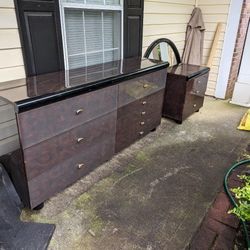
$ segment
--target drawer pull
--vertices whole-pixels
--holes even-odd
[[[143,84],[143,88],[148,88],[149,86],[149,84]]]
[[[139,134],[142,135],[144,134],[144,131],[140,131]]]
[[[145,101],[143,101],[142,104],[145,105],[148,103]]]
[[[141,126],[145,125],[145,122],[140,122],[140,125],[143,125]]]
[[[201,92],[198,90],[197,89],[196,94],[199,94]]]
[[[83,109],[79,109],[76,111],[76,115],[78,115],[82,113],[83,111]]]
[[[144,110],[142,113],[141,111],[141,115],[145,115],[146,113]]]
[[[193,107],[196,107],[198,105],[194,104],[193,103]]]
[[[79,164],[77,165],[78,169],[82,169],[85,165],[83,164]]]
[[[77,141],[77,143],[81,143],[84,139],[85,138],[78,138]]]

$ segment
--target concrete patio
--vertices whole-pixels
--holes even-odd
[[[199,113],[195,113],[180,126],[171,121],[163,119],[161,125],[157,130],[124,151],[86,177],[45,203],[45,207],[40,211],[23,210],[21,218],[25,221],[45,222],[56,224],[56,230],[50,244],[49,249],[73,249],[96,250],[145,249],[150,250],[157,249],[185,249],[199,226],[207,210],[213,201],[216,194],[222,185],[223,177],[227,168],[244,154],[244,150],[250,142],[250,134],[236,129],[239,122],[246,109],[229,104],[225,101],[206,98],[204,106]]]

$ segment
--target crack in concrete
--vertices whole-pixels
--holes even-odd
[[[185,167],[174,168],[172,172],[170,172],[166,173],[163,177],[157,178],[149,184],[150,188],[148,192],[148,195],[147,196],[149,200],[151,198],[154,191],[157,185],[161,182],[166,180],[170,177],[175,175],[179,173],[182,170],[188,169],[192,168],[187,166]]]

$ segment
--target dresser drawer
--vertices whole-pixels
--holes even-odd
[[[165,91],[159,91],[159,92],[130,104],[122,108],[118,109],[118,115],[116,137],[116,145],[115,149],[116,153],[127,147],[138,139],[144,136],[159,125],[161,121],[161,114],[164,92]]]
[[[64,161],[81,152],[87,151],[94,145],[100,143],[104,140],[110,138],[111,142],[115,136],[116,116],[116,112],[112,112],[102,117],[100,117],[85,124],[77,127],[69,131],[42,142],[38,144],[28,148],[24,150],[24,159],[26,166],[26,175],[28,180],[29,180],[52,168],[59,163]]]
[[[28,180],[28,187],[30,195],[30,203],[32,208],[43,202],[55,194],[61,191],[65,188],[72,184],[80,178],[88,173],[93,170],[101,164],[110,159],[114,153],[114,145],[115,137],[106,136],[102,140],[92,144],[88,149],[82,151],[68,159],[58,164],[52,168],[30,180]]]
[[[23,148],[27,148],[38,143],[55,136],[65,131],[108,113],[116,109],[117,107],[117,86],[111,86],[103,89],[84,94],[58,102],[25,112],[18,115],[19,130]]]
[[[166,69],[162,70],[138,77],[134,79],[119,84],[118,89],[118,107],[121,107],[135,101],[165,88],[166,80]]]

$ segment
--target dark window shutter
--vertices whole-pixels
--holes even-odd
[[[28,76],[47,73],[60,70],[64,68],[63,53],[60,21],[58,0],[32,0],[17,0],[15,1],[22,43],[25,65],[27,77]]]
[[[144,0],[125,0],[124,3],[124,56],[125,58],[132,57],[141,56],[142,52],[142,48],[143,26],[143,18]]]

